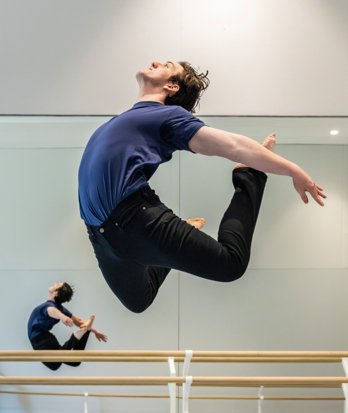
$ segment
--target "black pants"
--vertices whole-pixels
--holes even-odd
[[[31,340],[31,343],[34,350],[84,350],[86,346],[90,333],[88,330],[79,340],[72,334],[68,341],[61,345],[53,334],[49,332],[43,333]],[[43,362],[43,364],[52,370],[57,370],[61,366],[62,362]],[[82,363],[78,362],[65,362],[63,363],[75,367],[79,366]]]
[[[161,285],[172,268],[204,278],[222,282],[230,282],[242,276],[246,269],[249,261],[252,238],[267,177],[264,173],[248,168],[238,168],[233,171],[234,194],[221,221],[217,240],[188,224],[177,216],[163,204],[153,190],[148,186],[130,195],[118,205],[101,227],[87,226],[88,233],[100,268],[111,290],[128,309],[134,312],[142,312],[152,303]]]

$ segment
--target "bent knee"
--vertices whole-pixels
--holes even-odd
[[[248,263],[247,263],[237,266],[229,267],[223,272],[221,281],[224,282],[232,282],[237,280],[241,278],[245,273],[248,267]]]
[[[126,302],[128,303],[123,302],[123,303],[127,309],[134,313],[138,314],[142,313],[152,304],[153,300],[149,301],[141,301],[132,303]]]
[[[232,273],[226,274],[224,278],[221,281],[226,283],[233,282],[239,279],[243,276],[245,272],[241,273]]]
[[[42,363],[51,370],[55,371],[59,369],[61,365],[61,363]]]
[[[140,304],[136,304],[134,305],[126,305],[127,309],[134,313],[138,314],[142,313],[148,308],[150,304],[143,304],[145,305]]]
[[[73,367],[77,367],[81,365],[81,362],[73,362],[69,363],[65,363]]]

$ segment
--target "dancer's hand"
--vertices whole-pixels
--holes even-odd
[[[299,194],[304,203],[308,204],[308,198],[306,192],[308,192],[311,196],[319,205],[324,206],[324,203],[322,199],[326,199],[328,197],[324,193],[322,188],[316,184],[308,174],[300,168],[298,168],[293,176],[293,184],[296,190]]]
[[[97,338],[98,342],[99,341],[107,342],[107,336],[104,334],[98,331],[95,331],[94,333],[96,338]]]
[[[66,318],[65,316],[62,320],[63,324],[67,326],[72,327],[74,324],[72,319],[66,316]]]

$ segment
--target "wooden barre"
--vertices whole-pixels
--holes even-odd
[[[207,376],[194,376],[192,379],[192,386],[211,387],[289,387],[287,388],[300,387],[329,388],[341,387],[342,383],[348,383],[348,377],[335,377],[331,376],[327,377],[272,377],[268,376],[264,377],[245,377],[215,376],[211,377]],[[151,376],[145,377],[76,377],[20,376],[0,376],[0,385],[95,385],[114,385],[121,386],[125,385],[148,386],[166,385],[170,383],[174,383],[179,386],[186,382],[186,377]]]
[[[81,356],[74,354],[76,351],[71,351],[72,355],[62,355],[42,356],[38,355],[28,356],[12,356],[4,358],[0,357],[0,362],[82,362],[139,362],[143,363],[158,362],[167,362],[169,358],[153,357],[129,357],[107,356]],[[280,358],[255,357],[243,358],[217,358],[197,358],[191,359],[191,362],[196,363],[337,363],[341,362],[341,358],[297,358],[293,357],[289,358],[280,357]],[[174,358],[174,362],[184,362],[184,358]]]
[[[109,351],[85,350],[8,350],[6,351],[0,351],[0,362],[17,361],[55,361],[60,362],[69,361],[100,362],[166,362],[168,357],[173,357],[175,362],[183,362],[185,359],[185,351],[140,351],[136,350],[132,351],[115,350]],[[193,351],[191,362],[266,362],[271,363],[275,362],[316,363],[341,362],[342,358],[348,357],[348,351],[242,351]]]
[[[313,400],[324,401],[342,401],[346,399],[342,396],[262,396],[262,400],[273,400],[282,401],[286,400],[299,401]],[[164,394],[125,394],[103,393],[88,393],[87,397],[134,398],[144,398],[167,399],[171,396]],[[260,396],[250,395],[241,396],[235,395],[191,395],[188,399],[197,400],[259,400]],[[59,396],[86,397],[85,393],[52,392],[41,392],[19,391],[4,391],[0,390],[0,394],[28,395]],[[182,396],[176,396],[177,399],[182,399]]]

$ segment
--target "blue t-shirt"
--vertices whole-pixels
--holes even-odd
[[[173,105],[163,105],[158,102],[143,101],[137,103],[129,110],[116,117],[114,117],[96,130],[90,139],[83,154],[79,170],[79,197],[81,217],[87,224],[96,226],[101,225],[120,202],[135,191],[145,186],[160,164],[169,161],[176,150],[189,150],[188,142],[204,123],[182,107]]]
[[[58,323],[60,320],[50,317],[47,311],[48,307],[55,307],[64,314],[69,317],[72,317],[72,313],[68,310],[61,304],[58,304],[54,301],[48,300],[35,308],[32,312],[28,321],[28,336],[30,340],[42,333],[46,332],[52,329],[54,325]]]

